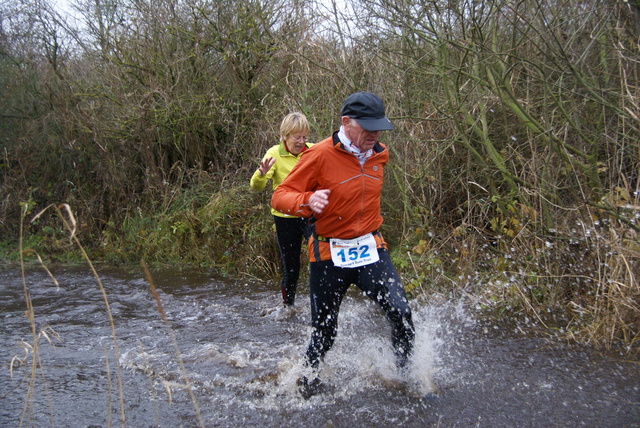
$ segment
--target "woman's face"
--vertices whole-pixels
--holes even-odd
[[[288,135],[284,137],[284,141],[288,150],[293,154],[296,155],[300,154],[303,149],[305,148],[305,144],[307,140],[308,134],[300,133],[294,133]]]

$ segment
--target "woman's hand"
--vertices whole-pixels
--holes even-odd
[[[260,162],[259,173],[260,171],[261,176],[264,176],[271,168],[275,163],[276,159],[272,157],[269,157]]]

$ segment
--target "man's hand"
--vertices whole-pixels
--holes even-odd
[[[325,209],[329,202],[328,198],[330,193],[330,189],[322,189],[315,192],[310,196],[309,201],[309,205],[311,209],[314,213],[320,214]]]

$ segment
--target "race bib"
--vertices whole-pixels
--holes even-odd
[[[374,263],[379,260],[379,255],[376,246],[376,242],[373,234],[369,233],[360,237],[348,240],[336,239],[330,239],[330,247],[332,259],[335,266],[347,268],[354,268]]]

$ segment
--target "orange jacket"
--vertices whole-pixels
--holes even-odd
[[[389,157],[388,149],[382,144],[377,142],[373,149],[374,153],[361,165],[356,157],[344,149],[335,132],[332,136],[314,145],[303,153],[299,161],[285,180],[273,193],[271,203],[272,208],[283,213],[301,217],[314,217],[315,234],[309,239],[309,261],[327,260],[331,258],[327,238],[351,239],[375,231],[382,225],[383,219],[380,213],[380,198],[383,181],[383,171]],[[322,214],[314,214],[309,206],[309,198],[313,192],[321,189],[330,189],[328,204]],[[378,232],[375,237],[379,247],[385,246],[382,236]]]

